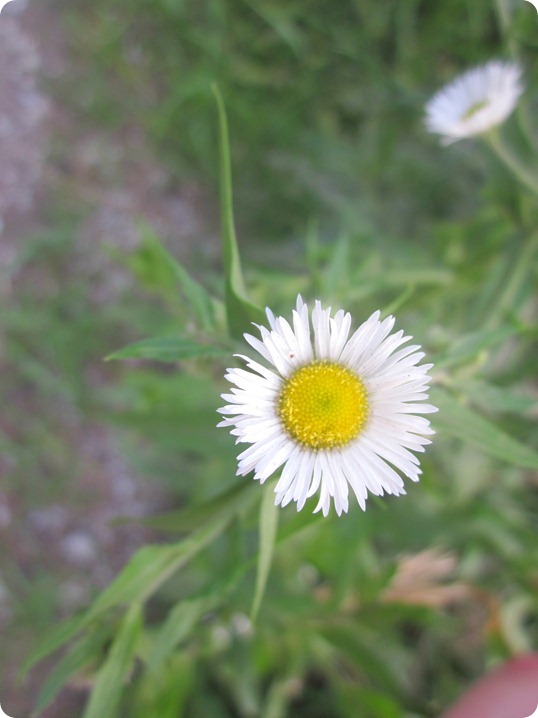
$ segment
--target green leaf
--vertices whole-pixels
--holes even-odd
[[[195,530],[204,523],[210,523],[220,513],[224,510],[229,511],[240,511],[248,505],[259,491],[259,486],[253,481],[239,483],[226,492],[202,504],[197,504],[175,511],[140,520],[139,516],[132,520],[161,531],[177,533]],[[120,522],[125,521],[121,518]]]
[[[295,20],[293,8],[287,4],[282,5],[256,2],[255,0],[246,0],[249,7],[255,13],[265,22],[266,22],[280,40],[287,45],[298,58],[302,57],[304,52],[303,48],[304,46],[303,37]]]
[[[350,247],[349,236],[344,234],[334,242],[328,263],[323,274],[323,294],[330,297],[337,296],[338,291],[342,292],[342,288],[349,286],[349,270],[352,265],[350,262]]]
[[[187,639],[193,630],[197,628],[203,615],[214,610],[220,605],[226,602],[230,593],[235,589],[238,583],[250,568],[252,563],[252,558],[238,564],[233,570],[226,572],[224,578],[212,582],[208,592],[190,599],[178,602],[168,615],[165,621],[157,632],[153,648],[148,660],[148,665],[151,671],[160,673],[163,668],[163,662],[169,659],[178,645]]]
[[[279,509],[275,506],[274,497],[274,484],[273,482],[264,488],[264,495],[260,507],[260,519],[259,536],[260,544],[257,569],[257,574],[255,592],[251,612],[251,620],[255,622],[265,590],[269,573],[271,566],[275,543],[278,523],[278,515]]]
[[[160,670],[163,661],[167,659],[178,645],[188,637],[191,632],[198,624],[202,616],[215,607],[219,601],[219,596],[211,595],[179,602],[170,612],[158,632],[153,650],[148,661],[149,669],[153,671]]]
[[[110,634],[110,626],[106,624],[100,624],[86,636],[80,640],[54,668],[49,675],[40,691],[34,712],[39,715],[54,699],[58,693],[71,677],[96,658]]]
[[[368,715],[368,718],[402,718],[403,714],[401,707],[395,700],[384,692],[374,690],[362,685],[353,685],[343,681],[335,686],[337,692],[343,707],[348,709],[343,715]]]
[[[108,655],[104,663],[98,672],[89,702],[82,718],[113,718],[116,714],[116,708],[133,663],[138,642],[141,634],[143,621],[142,608],[139,602],[133,604],[122,620],[118,634],[111,647]]]
[[[129,718],[177,718],[186,714],[184,707],[192,690],[196,690],[196,664],[191,654],[184,653],[171,656],[166,663],[162,664],[158,672],[143,672],[138,683],[136,692],[133,696],[129,712]]]
[[[42,645],[38,647],[28,659],[24,668],[24,672],[69,641],[78,633],[102,617],[106,611],[124,604],[141,604],[155,592],[164,581],[216,538],[239,511],[245,508],[255,494],[252,488],[259,489],[255,482],[248,482],[209,503],[199,515],[200,520],[207,519],[203,526],[188,537],[172,545],[145,546],[136,553],[112,584],[105,589],[86,613],[66,622],[50,633]],[[99,639],[88,636],[59,665],[43,689],[40,705],[46,705],[54,696],[63,681],[89,659],[89,654]],[[198,609],[203,612],[203,600],[207,606],[220,600],[227,587],[220,591],[200,599]],[[188,516],[186,511],[182,530],[187,530]],[[234,585],[237,579],[235,575],[230,579],[230,586]],[[238,575],[245,571],[243,566]]]
[[[144,227],[141,247],[131,254],[127,261],[128,266],[146,286],[162,295],[169,300],[178,301],[178,284],[194,312],[198,326],[205,331],[212,331],[216,326],[213,300],[203,287],[193,279],[177,259],[170,254],[150,229]]]
[[[351,281],[346,297],[348,304],[358,303],[384,289],[393,289],[403,287],[405,292],[410,288],[415,289],[420,286],[429,285],[438,286],[449,285],[454,278],[448,270],[434,268],[400,269],[383,268],[383,272],[375,264],[367,263]]]
[[[221,236],[222,242],[225,277],[225,299],[227,320],[231,336],[238,339],[242,338],[243,333],[249,329],[251,323],[264,323],[265,315],[262,309],[256,305],[248,298],[242,274],[241,265],[234,224],[231,163],[227,119],[223,99],[217,86],[213,84],[212,89],[217,105],[219,117],[220,157]]]
[[[91,620],[113,607],[138,601],[143,602],[156,591],[165,580],[186,563],[220,534],[231,519],[233,514],[223,512],[210,523],[204,526],[194,533],[181,541],[170,545],[157,545],[145,546],[134,555],[116,579],[98,597],[86,615],[87,620]]]
[[[216,538],[232,520],[250,501],[252,495],[250,482],[242,485],[242,491],[232,492],[224,499],[220,497],[216,501],[217,508],[198,530],[179,542],[168,545],[155,545],[143,547],[136,553],[113,583],[99,596],[87,614],[87,619],[91,620],[103,612],[118,605],[145,600],[156,591],[164,581]]]
[[[481,352],[488,350],[512,337],[520,331],[515,327],[505,326],[498,329],[487,330],[483,330],[467,334],[454,341],[452,345],[444,352],[433,358],[436,369],[445,368],[455,365],[471,361]]]
[[[468,383],[466,387],[466,391],[474,405],[486,411],[497,412],[508,412],[522,415],[528,412],[536,412],[538,409],[538,398],[529,393],[523,393],[523,389],[515,389],[511,387],[497,386],[481,380],[476,380]]]
[[[337,623],[328,622],[325,626],[321,628],[320,634],[341,653],[345,656],[377,685],[382,685],[387,693],[391,694],[396,699],[402,699],[405,695],[405,681],[396,660],[387,660],[391,646],[386,642],[382,644],[376,632],[365,624]]]
[[[267,690],[265,703],[262,708],[262,712],[260,718],[284,718],[288,713],[288,706],[292,699],[289,682],[289,678],[287,677],[277,678],[272,681]]]
[[[475,445],[488,454],[522,468],[531,468],[538,469],[538,454],[526,445],[513,438],[478,414],[470,407],[460,402],[441,388],[435,386],[431,391],[431,402],[440,409],[433,420],[433,424],[439,433],[444,432]]]
[[[32,667],[70,641],[73,637],[77,635],[86,624],[86,619],[85,615],[79,615],[70,618],[64,621],[58,626],[54,626],[37,647],[29,656],[26,660],[21,670],[21,675],[25,675]]]
[[[175,337],[161,337],[146,339],[127,346],[109,355],[106,359],[147,359],[168,362],[173,362],[200,357],[207,357],[229,355],[229,350],[216,346],[200,344],[187,337],[179,336]]]

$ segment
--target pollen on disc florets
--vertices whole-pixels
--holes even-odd
[[[300,368],[284,381],[278,399],[278,414],[285,430],[290,437],[305,447],[315,450],[332,449],[343,447],[359,435],[368,417],[368,401],[367,392],[362,381],[353,371],[335,362],[317,361],[306,365]]]

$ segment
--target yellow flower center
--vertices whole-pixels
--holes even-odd
[[[369,406],[366,390],[361,380],[351,370],[336,363],[320,361],[303,366],[284,382],[278,401],[278,414],[286,431],[292,439],[309,448],[317,450],[338,448],[347,444],[359,434],[367,419]]]
[[[477,102],[470,107],[465,112],[462,117],[462,121],[466,121],[470,119],[478,112],[488,106],[488,102],[486,100],[482,100]]]

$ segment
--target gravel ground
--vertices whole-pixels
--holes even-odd
[[[96,307],[110,303],[131,279],[120,270],[109,267],[104,247],[112,244],[123,251],[135,247],[139,239],[139,222],[141,218],[184,260],[194,246],[211,257],[217,253],[216,223],[205,192],[193,182],[171,190],[170,178],[155,159],[142,131],[135,126],[112,132],[93,127],[80,127],[69,107],[44,89],[75,69],[71,63],[61,23],[62,4],[16,0],[8,4],[0,13],[0,298],[4,304],[17,304],[18,286],[26,279],[19,266],[25,238],[46,227],[50,204],[60,193],[69,192],[69,204],[84,206],[84,218],[79,227],[71,272],[92,278],[90,302]],[[40,406],[34,397],[17,391],[17,377],[13,375],[11,399],[30,414],[52,412],[77,456],[67,500],[29,506],[13,488],[9,476],[16,466],[16,458],[0,448],[0,547],[4,569],[11,564],[27,579],[43,574],[56,585],[59,604],[55,611],[65,616],[86,605],[95,591],[109,582],[137,547],[149,538],[141,527],[111,527],[110,520],[119,515],[145,515],[164,503],[163,495],[144,484],[127,465],[109,430],[58,399],[58,406]],[[34,671],[22,684],[15,677],[34,638],[17,623],[16,598],[3,579],[0,567],[0,631],[3,637],[0,655],[0,703],[9,716],[24,718],[30,715],[45,667]],[[76,684],[64,691],[43,718],[77,718],[86,697],[85,685]],[[17,432],[6,417],[0,420],[0,431]],[[2,356],[2,330],[0,326],[0,371],[4,371]]]
[[[40,55],[36,44],[20,25],[24,8],[18,4],[6,6],[0,16],[0,243],[0,270],[4,278],[17,259],[17,246],[20,233],[28,231],[34,220],[34,209],[45,167],[49,132],[50,102],[38,86],[37,75],[40,65]]]

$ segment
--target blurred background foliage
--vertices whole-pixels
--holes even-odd
[[[110,244],[97,271],[81,262],[76,236],[93,200],[68,193],[69,170],[49,203],[46,232],[27,238],[11,275],[14,290],[4,310],[2,401],[9,408],[2,434],[7,490],[20,517],[59,502],[79,517],[96,486],[77,487],[83,427],[105,427],[128,466],[165,514],[141,522],[155,545],[144,547],[104,593],[92,586],[82,611],[47,638],[48,624],[73,612],[62,598],[62,582],[70,572],[31,547],[20,562],[7,562],[2,581],[17,603],[6,632],[6,643],[23,635],[35,661],[69,641],[70,651],[59,653],[39,698],[38,716],[65,683],[91,694],[78,716],[260,718],[412,718],[436,716],[494,661],[537,646],[538,634],[536,427],[536,200],[477,142],[466,141],[444,149],[421,126],[424,100],[459,72],[493,57],[518,57],[525,67],[525,112],[536,109],[538,20],[529,2],[321,0],[130,0],[73,1],[50,4],[50,13],[68,41],[69,70],[48,83],[48,91],[69,109],[80,126],[121,134],[136,129],[166,170],[166,191],[194,181],[205,188],[209,234],[217,227],[218,138],[216,105],[209,86],[216,81],[225,99],[230,129],[236,221],[247,285],[254,300],[288,316],[298,291],[351,311],[357,325],[377,308],[397,314],[398,325],[414,336],[436,363],[433,402],[440,406],[434,447],[424,456],[424,479],[400,499],[370,499],[368,511],[323,519],[290,507],[280,512],[270,574],[271,517],[255,482],[235,478],[235,449],[231,436],[215,427],[224,371],[242,345],[227,336],[221,259],[202,234],[188,252],[171,238],[162,243],[139,209],[139,242],[127,252]],[[117,271],[127,278],[107,302],[95,298],[95,284]],[[52,162],[69,167],[70,148],[58,131],[51,148]],[[519,111],[505,129],[516,144],[526,142]],[[25,536],[24,520],[6,543],[7,557]],[[134,341],[125,361],[101,361]],[[254,596],[260,594],[267,583],[256,621],[249,619]],[[116,517],[131,512],[119,502]]]
[[[508,50],[511,37],[530,56],[535,48],[536,39],[526,7],[515,7],[509,38],[503,38],[494,4],[452,0],[435,6],[419,1],[377,3],[372,0],[345,2],[307,0],[287,3],[238,0],[197,3],[136,0],[127,7],[104,1],[74,8],[71,23],[75,50],[81,60],[84,90],[73,88],[85,121],[90,117],[116,125],[135,120],[151,135],[162,158],[178,178],[193,173],[207,179],[216,176],[214,108],[208,85],[216,81],[226,99],[231,124],[238,220],[250,242],[258,240],[287,241],[293,229],[302,234],[306,220],[321,214],[333,225],[368,226],[407,238],[419,234],[423,241],[429,239],[432,217],[461,215],[476,204],[476,192],[468,192],[483,168],[479,155],[463,164],[460,154],[446,153],[425,135],[421,125],[422,101],[459,71]],[[85,34],[76,33],[82,20]]]

